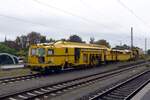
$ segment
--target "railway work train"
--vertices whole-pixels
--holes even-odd
[[[83,43],[79,43],[62,41],[58,41],[54,43],[43,43],[30,46],[29,51],[28,59],[28,63],[27,65],[31,70],[40,71],[44,71],[59,70],[63,70],[73,68],[79,68],[83,67],[83,68],[96,66],[102,64],[110,62],[125,61],[133,60],[134,59],[140,56],[140,52],[137,50],[121,50],[111,49],[103,45],[87,44]]]

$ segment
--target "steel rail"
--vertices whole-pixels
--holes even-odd
[[[51,76],[49,75],[43,75],[39,73],[35,74],[34,74],[19,76],[15,77],[3,78],[0,79],[0,86],[2,84],[3,85],[11,83],[18,82],[23,80],[24,81],[32,79],[40,78],[46,76]],[[118,69],[121,69],[125,67],[129,67],[135,65],[137,65],[145,63],[144,61],[140,62],[134,63],[123,65],[118,66],[119,68]],[[118,70],[116,69],[112,69],[105,72],[96,73],[99,74],[101,73],[101,74],[109,72],[116,70]]]
[[[89,100],[129,100],[139,91],[146,85],[150,82],[150,70],[146,71],[142,73],[127,80],[117,85],[112,87],[113,88],[110,88],[105,91],[99,93],[99,92],[94,95],[94,96],[89,98]]]
[[[29,89],[27,90],[21,91],[14,93],[0,96],[0,98],[1,100],[5,99],[14,100],[23,100],[21,99],[25,100],[39,98],[44,97],[50,94],[53,95],[55,95],[55,93],[61,93],[66,91],[70,89],[76,88],[81,86],[91,84],[95,82],[103,79],[104,78],[108,79],[107,78],[107,77],[120,74],[122,72],[133,69],[142,65],[145,65],[143,64],[138,64],[140,65],[136,65],[131,67],[132,66],[122,69],[120,69],[113,71],[105,73],[101,74],[103,73],[95,74],[91,75],[82,77],[69,80],[61,82],[54,84],[47,84],[47,85],[36,88]]]

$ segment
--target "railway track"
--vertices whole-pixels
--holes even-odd
[[[103,79],[107,79],[108,77],[118,75],[124,72],[135,68],[139,66],[142,66],[140,65],[135,65],[135,66],[127,68],[121,69],[118,70],[105,73],[102,74],[102,73],[86,76],[70,80],[64,81],[65,82],[61,82],[54,84],[47,84],[47,85],[36,88],[34,88],[18,92],[5,95],[0,96],[0,100],[24,100],[40,98],[47,98],[49,95],[52,96],[52,97],[70,90],[73,89],[77,88],[91,84],[92,84]]]
[[[143,73],[138,75],[123,82],[103,92],[98,92],[94,95],[90,97],[89,96],[89,100],[129,100],[138,92],[146,85],[150,82],[150,71],[145,71],[147,72],[143,72]]]
[[[14,83],[15,82],[28,80],[33,79],[39,78],[43,76],[44,75],[42,75],[38,73],[36,74],[27,75],[21,76],[13,77],[0,79],[0,84],[2,84],[5,85],[3,84]]]
[[[0,79],[0,86],[2,84],[3,85],[7,84],[21,81],[25,81],[33,79],[42,78],[40,77],[50,76],[48,75],[43,75],[38,73],[36,74],[27,75],[21,76],[6,78],[4,78]],[[118,68],[119,69],[125,68],[123,67],[129,67],[135,65],[142,64],[146,62],[139,62],[137,63],[133,64],[135,63],[131,64],[123,65]],[[107,73],[118,69],[113,69],[105,72],[101,72],[97,74],[100,74]],[[122,68],[121,68],[121,67],[122,67]]]

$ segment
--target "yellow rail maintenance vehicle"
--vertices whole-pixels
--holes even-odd
[[[132,51],[133,58],[134,60],[144,58],[144,53],[142,49],[137,48],[133,48]]]
[[[74,68],[83,68],[96,66],[101,64],[113,62],[124,61],[134,60],[141,57],[143,53],[138,49],[130,50],[120,50],[107,48],[106,46],[102,45],[89,44],[81,43],[70,42],[62,41],[58,41],[54,43],[43,43],[30,46],[29,51],[28,59],[28,63],[27,66],[32,70],[45,72],[62,70],[70,69]]]
[[[115,50],[117,53],[117,61],[128,61],[132,60],[133,55],[132,57],[132,51],[130,50]]]
[[[67,42],[63,41],[57,41],[59,42],[51,43],[46,43],[34,45],[30,46],[29,51],[28,59],[28,63],[27,65],[30,69],[38,71],[46,71],[57,70],[61,70],[73,68],[82,68],[86,67],[99,65],[101,63],[105,62],[106,58],[105,52],[110,49],[105,46],[101,45],[88,44],[82,43]]]
[[[132,55],[132,51],[130,50],[123,50],[109,49],[111,50],[108,49],[106,53],[106,62],[112,62],[123,61],[127,61],[131,60],[133,56]]]

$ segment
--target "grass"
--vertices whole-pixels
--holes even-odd
[[[19,68],[21,69],[16,69],[4,70],[0,70],[0,78],[14,77],[19,76],[31,74],[29,73],[31,72],[30,69],[26,68]],[[34,71],[33,73],[35,73]]]

